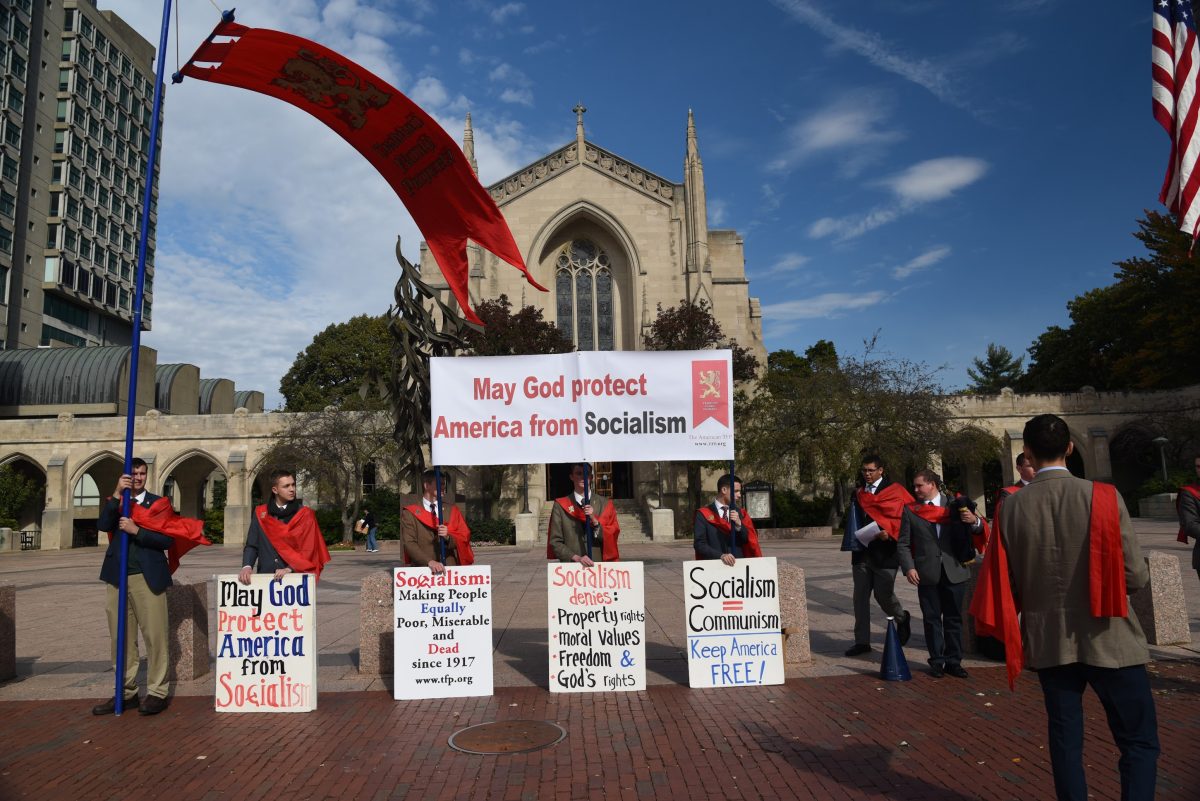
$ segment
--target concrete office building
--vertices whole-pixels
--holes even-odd
[[[112,12],[98,9],[90,0],[13,0],[0,7],[0,59],[5,71],[0,93],[0,299],[0,349],[130,344],[131,338],[140,213],[146,184],[153,88],[154,47]],[[152,201],[142,329],[149,329],[152,315],[155,206]]]

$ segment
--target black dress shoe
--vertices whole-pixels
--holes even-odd
[[[96,716],[100,716],[114,714],[116,705],[114,696],[101,703],[96,705],[92,708],[91,713]],[[139,700],[138,696],[135,695],[125,699],[124,704],[124,709],[127,710],[132,708],[138,704]]]
[[[147,695],[139,707],[138,711],[140,715],[155,715],[165,710],[168,705],[167,699],[151,695]]]
[[[911,613],[906,611],[903,619],[898,623],[897,628],[900,643],[901,647],[905,646],[911,637]]]
[[[945,676],[945,671],[941,665],[933,664],[930,668],[930,674],[932,678],[939,679]]]
[[[845,652],[845,656],[852,657],[867,653],[872,651],[871,645],[867,644],[857,643]]]
[[[955,664],[953,665],[949,665],[945,668],[945,672],[952,676],[959,678],[968,678],[968,671],[959,664]]]

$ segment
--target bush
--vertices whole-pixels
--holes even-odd
[[[378,487],[369,495],[365,497],[363,503],[370,508],[375,518],[377,530],[377,539],[399,539],[400,533],[400,516],[402,509],[401,496],[392,490],[384,487]]]
[[[336,508],[323,507],[314,510],[320,530],[327,545],[338,543],[342,541],[342,523],[340,511]]]
[[[776,489],[774,496],[775,510],[775,525],[781,528],[825,526],[829,525],[830,513],[833,500],[831,496],[819,495],[809,499],[802,498],[796,491],[788,489]]]
[[[515,544],[515,525],[513,521],[505,518],[492,518],[468,520],[468,525],[471,531],[471,542],[492,542],[503,545],[510,545]]]
[[[1158,494],[1177,492],[1180,486],[1190,484],[1194,479],[1194,472],[1187,470],[1176,470],[1169,473],[1168,481],[1164,482],[1160,474],[1143,482],[1137,489],[1136,495],[1138,499]]]
[[[224,541],[224,509],[213,508],[207,510],[204,515],[204,533],[213,544],[222,544]]]

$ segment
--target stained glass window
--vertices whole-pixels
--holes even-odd
[[[611,350],[615,349],[613,284],[609,256],[590,240],[580,239],[563,246],[556,261],[556,299],[558,328],[569,334],[579,350]]]

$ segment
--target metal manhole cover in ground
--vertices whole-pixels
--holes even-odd
[[[566,737],[566,731],[558,725],[544,721],[530,720],[512,720],[487,723],[466,728],[452,734],[449,739],[449,745],[456,750],[474,754],[500,754],[519,753],[539,750],[556,744]]]

